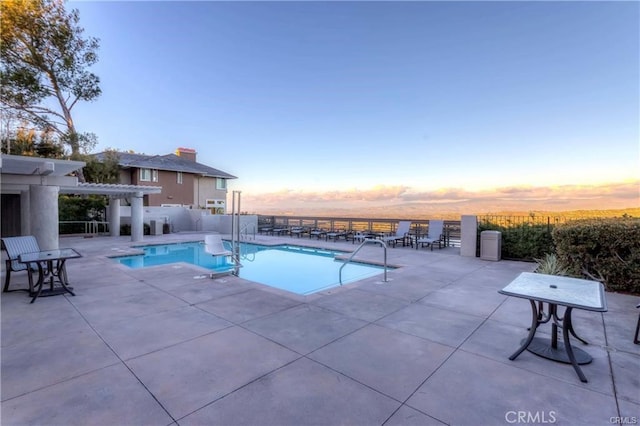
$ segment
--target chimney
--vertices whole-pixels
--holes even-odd
[[[180,157],[191,161],[196,162],[196,156],[197,152],[193,149],[189,148],[179,147],[176,151],[176,155]]]

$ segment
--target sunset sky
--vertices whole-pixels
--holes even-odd
[[[103,94],[96,102],[78,106],[75,117],[79,129],[96,133],[100,141],[96,151],[113,148],[151,154],[168,154],[180,146],[196,149],[200,162],[238,176],[229,189],[242,191],[244,211],[362,209],[411,204],[430,209],[480,209],[497,211],[501,205],[528,205],[531,209],[640,207],[640,61],[639,57],[640,3],[632,2],[69,2],[68,7],[80,9],[80,22],[87,34],[101,39],[100,61],[93,69],[100,77]]]

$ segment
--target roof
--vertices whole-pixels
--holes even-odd
[[[119,165],[124,168],[144,168],[173,171],[177,171],[199,175],[207,177],[212,177],[228,179],[234,179],[238,177],[197,162],[180,157],[174,154],[160,155],[149,155],[118,152],[119,160]],[[106,156],[108,152],[102,152],[93,156],[101,162]]]
[[[30,175],[53,176],[65,176],[77,170],[81,169],[85,166],[85,162],[54,159],[38,157],[34,157],[11,155],[2,154],[0,157],[0,166],[2,174]]]

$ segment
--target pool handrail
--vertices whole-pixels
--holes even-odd
[[[339,282],[341,286],[343,285],[342,280],[342,269],[349,263],[350,263],[353,258],[364,245],[371,243],[379,243],[383,247],[384,251],[384,277],[383,282],[388,282],[387,277],[387,246],[384,241],[377,239],[369,238],[365,238],[362,243],[358,246],[347,260],[341,266],[339,270]]]

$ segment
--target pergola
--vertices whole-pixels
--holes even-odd
[[[120,226],[120,199],[129,199],[131,204],[131,241],[141,241],[143,237],[143,195],[161,193],[162,187],[114,184],[78,183],[77,178],[69,174],[84,167],[85,162],[9,155],[0,155],[1,189],[2,194],[20,194],[21,235],[35,235],[41,248],[45,250],[58,248],[58,194],[83,194],[106,195],[110,199],[108,214],[111,236],[119,236]]]

